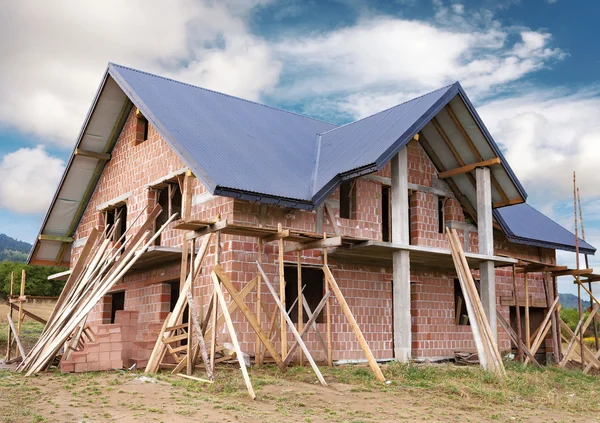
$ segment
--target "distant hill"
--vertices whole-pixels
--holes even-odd
[[[559,293],[559,301],[563,309],[569,308],[573,308],[578,309],[578,299],[576,295],[568,293]],[[590,305],[590,302],[582,298],[582,306],[585,311]]]
[[[18,261],[22,262],[26,261],[29,253],[32,247],[32,245],[26,242],[20,241],[10,237],[4,234],[0,234],[0,261]]]

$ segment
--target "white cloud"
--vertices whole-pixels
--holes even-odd
[[[572,198],[573,183],[572,172],[576,171],[582,199],[589,200],[600,196],[600,190],[597,165],[600,161],[600,89],[588,89],[570,93],[559,90],[536,90],[523,93],[517,97],[494,100],[478,108],[479,113],[496,140],[502,144],[507,160],[527,189],[539,198],[548,198],[556,201]]]
[[[380,16],[359,20],[355,25],[301,39],[282,40],[276,46],[279,56],[285,62],[284,73],[288,82],[283,84],[281,95],[288,97],[322,97],[311,107],[311,111],[325,106],[336,105],[354,118],[366,116],[418,93],[426,92],[459,80],[473,98],[483,98],[565,56],[559,48],[551,48],[551,34],[522,27],[502,26],[488,11],[469,15],[461,5],[455,4],[450,9],[439,5],[434,21],[422,21]]]
[[[49,155],[41,145],[34,148],[22,148],[3,157],[0,163],[0,208],[28,214],[42,213],[47,210],[55,190],[64,170],[64,161]]]
[[[0,54],[0,125],[9,126],[61,146],[72,146],[107,63],[111,61],[171,76],[191,83],[256,100],[262,91],[275,85],[278,79],[280,66],[263,40],[249,33],[245,18],[252,7],[267,1],[251,0],[210,1],[176,0],[167,2],[156,0],[135,0],[124,2],[113,0],[81,2],[75,0],[43,1],[21,2],[1,1],[0,34],[3,44]]]

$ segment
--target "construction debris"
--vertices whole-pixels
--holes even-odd
[[[117,242],[112,242],[112,229],[100,235],[96,229],[92,231],[80,256],[38,341],[16,370],[24,372],[28,375],[47,369],[61,350],[76,347],[84,328],[87,315],[98,302],[123,276],[127,272],[174,218],[176,214],[170,217],[164,225],[155,232],[148,241],[147,237],[151,231],[157,216],[161,213],[161,207],[157,205],[134,236],[126,238],[126,231]],[[118,226],[117,221],[113,227]]]
[[[483,368],[498,375],[504,375],[506,374],[500,353],[495,339],[490,328],[473,278],[461,245],[456,229],[446,228],[446,232],[459,281],[466,305],[470,323],[477,348],[479,360]]]

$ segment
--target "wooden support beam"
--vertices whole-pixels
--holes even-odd
[[[277,231],[279,232],[269,235],[265,236],[261,238],[263,244],[269,243],[269,242],[281,240],[290,236],[290,229],[282,230],[281,229]]]
[[[593,268],[590,268],[586,269],[571,269],[564,271],[551,272],[552,276],[556,277],[561,276],[577,276],[581,275],[592,274],[594,269]],[[578,283],[580,282],[575,282]]]
[[[22,358],[26,357],[26,353],[16,329],[13,321],[9,313],[7,316],[7,320],[12,331],[14,340],[15,340],[20,353]]]
[[[236,353],[237,359],[239,363],[250,398],[254,400],[256,397],[246,368],[246,364],[244,360],[243,354],[239,345],[231,317],[228,311],[224,296],[220,286],[219,279],[214,271],[211,274],[215,292],[224,314],[230,337]]]
[[[183,183],[182,198],[182,205],[181,218],[185,221],[189,221],[191,217],[192,201],[193,195],[192,186],[192,182],[193,176],[192,172],[188,169],[185,174]]]
[[[325,305],[331,295],[331,291],[328,291],[323,297],[315,309],[313,314],[307,323],[305,327],[301,330],[299,334],[300,338],[303,338],[304,336],[315,322]],[[284,360],[284,364],[288,365],[291,361],[295,352],[299,345],[300,344],[296,341],[292,346]],[[303,295],[300,295],[299,298],[303,298]]]
[[[326,306],[325,316],[326,324],[327,353],[327,362],[329,367],[333,367],[332,352],[333,350],[332,345],[331,322],[331,303],[328,299]],[[323,265],[326,266],[328,265],[328,257],[327,248],[324,248],[323,253]],[[329,284],[325,283],[325,293],[329,292]],[[328,235],[324,231],[323,235],[323,239],[326,240]]]
[[[512,328],[505,319],[499,311],[497,311],[497,315],[498,321],[502,327],[509,336],[514,344],[518,346],[519,351],[523,351],[526,355],[537,367],[541,368],[541,365],[537,361],[530,351],[524,344],[522,340],[520,340],[518,335]]]
[[[227,226],[227,220],[220,220],[220,221],[213,223],[209,225],[205,228],[196,230],[187,234],[186,239],[189,240],[203,236],[226,228]]]
[[[322,336],[321,332],[320,332],[316,323],[313,324],[313,329],[314,329],[317,336],[317,338],[320,344],[321,345],[326,357],[330,356],[329,355],[327,346]],[[306,313],[309,318],[310,319],[313,315],[313,313],[308,305],[308,303],[303,294],[303,306]]]
[[[525,267],[520,267],[516,269],[516,273],[529,273],[550,272],[555,272],[568,270],[568,266],[560,266],[548,264],[533,265],[529,265]]]
[[[316,249],[341,246],[342,244],[342,236],[338,236],[329,238],[301,243],[283,248],[285,253],[289,252],[293,252],[306,250],[311,249]]]
[[[52,241],[66,243],[73,243],[74,241],[73,237],[64,236],[50,235],[40,234],[39,236],[39,240],[44,241]]]
[[[261,326],[262,316],[261,309],[260,309],[262,289],[261,284],[261,278],[260,273],[257,277],[257,287],[256,296],[257,300],[256,305],[256,316],[258,321],[259,327]],[[255,363],[259,368],[262,364],[262,343],[260,340],[260,336],[256,333],[255,344]],[[262,266],[263,240],[259,238],[257,244],[258,244],[257,261]]]
[[[91,151],[82,149],[76,148],[75,153],[76,156],[80,156],[94,158],[103,161],[109,161],[111,158],[111,154],[98,152]]]
[[[214,268],[212,273],[218,278],[230,295],[252,328],[259,337],[261,341],[269,352],[282,372],[286,372],[287,368],[272,342],[271,342],[267,336],[262,330],[258,321],[247,305],[243,301],[238,298],[237,291],[226,274],[223,270],[220,265],[216,265]]]
[[[378,381],[385,382],[385,378],[370,349],[344,297],[328,266],[323,266],[323,271],[327,281],[341,306],[342,310],[356,337],[364,353],[375,376]]]
[[[484,160],[482,155],[476,147],[471,138],[455,114],[450,104],[448,104],[445,108],[451,118],[465,140],[471,151],[478,161],[482,161]],[[498,182],[492,174],[491,179],[492,184],[500,194],[502,198],[502,202],[499,202],[505,205],[509,205],[510,201],[508,197]],[[521,202],[520,198],[517,202]]]
[[[477,220],[477,214],[474,207],[470,202],[468,198],[463,194],[456,184],[452,179],[448,179],[447,182],[457,199],[465,210],[471,217],[473,220]],[[424,150],[435,166],[438,172],[442,172],[446,170],[441,161],[427,140],[423,135],[420,141],[420,143]]]
[[[331,206],[329,203],[325,202],[324,205],[325,205],[325,209],[328,215],[332,225],[334,232],[336,236],[340,236],[340,231],[335,215]]]
[[[501,164],[501,160],[497,157],[491,159],[482,161],[472,164],[466,165],[439,173],[438,178],[442,179],[458,175],[467,173],[472,171],[479,167],[488,167],[494,165]]]
[[[553,312],[559,301],[559,297],[556,297],[539,327],[540,329],[534,341],[530,350],[532,355],[535,355],[546,335],[551,325],[550,319]],[[529,361],[529,357],[526,357],[524,364],[527,365]]]
[[[289,326],[292,333],[296,339],[310,364],[318,379],[323,386],[328,386],[312,357],[310,353],[300,336],[287,313],[285,307],[279,299],[275,290],[261,266],[257,263],[260,272],[264,280],[264,282],[274,299],[277,305]]]
[[[285,285],[286,285],[284,274],[284,247],[283,240],[281,237],[278,241],[278,258],[279,280],[279,298],[283,306],[280,319],[281,345],[281,357],[286,357],[288,349],[287,346],[287,339],[286,316],[287,318],[286,309]],[[278,225],[278,232],[282,233],[282,226],[280,222]]]
[[[298,299],[297,312],[297,320],[298,330],[302,336],[303,331],[304,327],[303,308],[303,302],[304,294],[303,296],[302,277],[302,255],[299,250],[297,253],[297,290],[298,294],[297,301]],[[299,362],[300,366],[303,366],[303,355],[301,351],[299,354]],[[293,347],[288,354],[289,356],[293,348]]]

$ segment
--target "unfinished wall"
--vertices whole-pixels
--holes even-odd
[[[183,163],[150,125],[148,141],[135,144],[136,118],[132,110],[75,235],[76,245],[72,254],[74,263],[89,232],[95,225],[102,229],[103,221],[98,206],[123,198],[128,208],[129,223],[147,206],[149,211],[155,204],[155,195],[150,186],[157,181],[184,168]],[[413,344],[413,357],[449,357],[455,350],[474,349],[470,327],[455,324],[453,274],[413,269],[411,285]],[[330,258],[330,267],[376,358],[392,358],[392,285],[391,266],[369,265],[338,262]],[[113,288],[112,292],[125,290],[125,309],[139,312],[139,329],[136,338],[140,361],[153,345],[162,322],[169,311],[171,296],[169,281],[178,281],[180,272],[179,261],[132,272]],[[219,214],[230,222],[257,226],[276,227],[279,222],[285,228],[316,232],[317,211],[303,211],[211,196],[198,181],[194,179],[192,219],[209,220]],[[339,188],[327,200],[342,235],[377,240],[382,239],[382,182],[360,177],[355,185],[357,201],[353,219],[339,218]],[[419,188],[411,193],[411,242],[416,245],[447,248],[447,241],[438,228],[438,196]],[[255,238],[222,235],[220,245],[220,262],[236,287],[240,289],[256,275],[257,243]],[[337,302],[332,300],[333,359],[360,359],[363,354]],[[435,169],[417,141],[408,144],[409,183],[428,188],[437,183]],[[461,239],[467,251],[477,252],[477,234],[475,225],[469,225],[457,200],[450,194],[444,199],[445,224],[458,225]],[[496,231],[496,252],[547,261],[553,260],[554,251],[510,244]],[[198,305],[207,302],[213,287],[209,272],[216,262],[215,248],[212,244],[205,260],[203,270],[195,283],[194,296]],[[265,245],[263,259],[265,271],[278,291],[277,253],[276,242]],[[253,354],[255,334],[238,311],[233,317],[243,349]],[[512,275],[510,270],[497,269],[498,302],[502,296],[512,296]],[[103,301],[89,315],[88,322],[96,326],[110,320],[110,299]],[[184,232],[168,228],[162,237],[162,246],[181,247]],[[540,299],[545,299],[540,276],[530,275],[530,295]],[[307,336],[307,345],[319,361],[326,358],[312,330]],[[305,251],[301,260],[304,265],[321,266],[322,262],[321,251]],[[274,301],[263,285],[262,298],[271,313],[276,312]],[[330,217],[325,212],[323,229],[331,236],[335,234]],[[245,300],[255,312],[256,295],[253,291]],[[500,348],[509,349],[506,335],[500,329]],[[384,178],[390,178],[389,164],[375,175]],[[296,264],[296,254],[285,254],[284,262]],[[508,306],[499,305],[498,310],[508,319]],[[262,327],[268,328],[267,315],[261,313]],[[319,329],[325,334],[325,323],[319,323]],[[219,339],[227,341],[229,337],[221,333]],[[287,343],[294,341],[290,332]],[[279,335],[275,343],[279,348]]]

